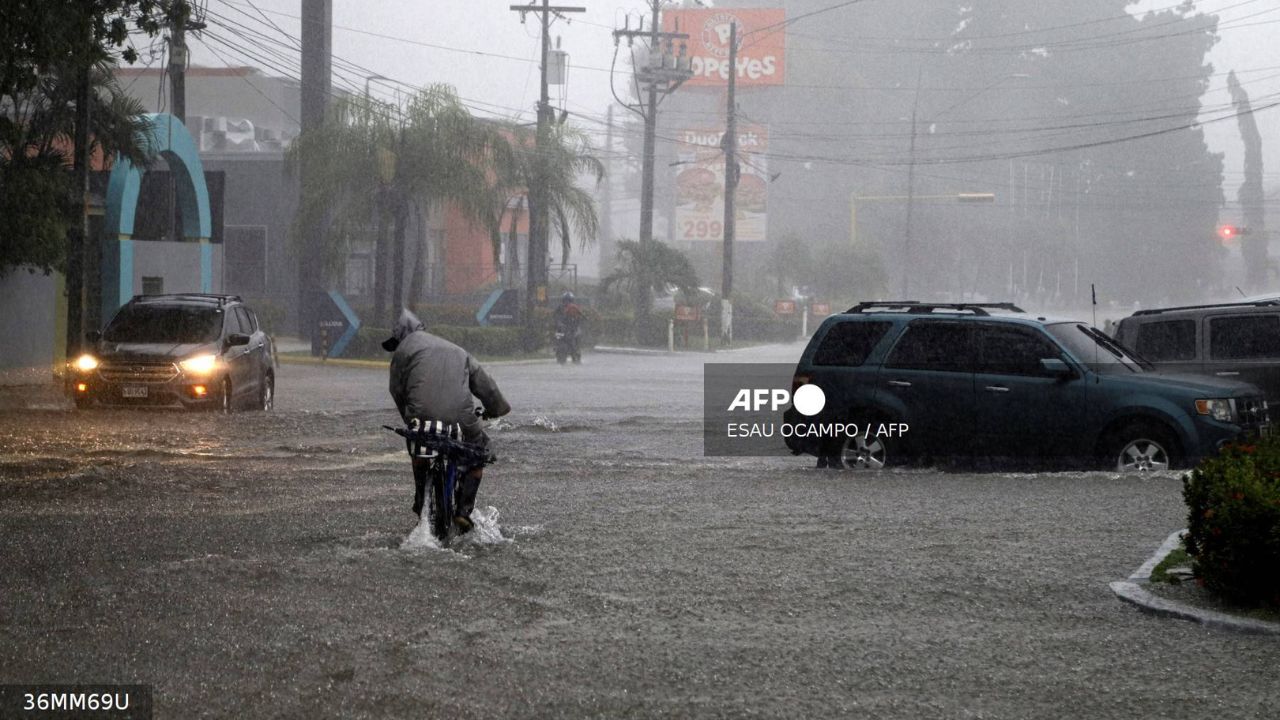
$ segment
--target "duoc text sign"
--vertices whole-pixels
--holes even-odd
[[[663,31],[689,34],[687,49],[691,61],[692,77],[685,83],[685,87],[725,87],[729,76],[729,41],[731,24],[737,23],[738,48],[736,58],[737,87],[783,85],[785,78],[785,9],[745,9],[709,8],[668,10],[662,14]]]

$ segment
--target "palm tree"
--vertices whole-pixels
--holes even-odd
[[[591,145],[585,133],[575,127],[560,124],[547,127],[540,150],[534,132],[525,126],[508,128],[510,151],[496,167],[498,192],[492,210],[493,224],[499,222],[512,198],[520,205],[528,206],[531,222],[527,257],[526,304],[526,325],[530,327],[533,321],[531,309],[538,287],[546,284],[546,269],[549,247],[541,244],[537,224],[541,202],[546,205],[549,225],[547,235],[556,234],[560,242],[561,263],[566,263],[573,247],[572,234],[576,231],[580,239],[580,247],[586,247],[598,233],[598,218],[592,194],[578,184],[581,177],[594,178],[595,183],[602,181],[605,171],[603,163],[593,155]],[[509,234],[514,237],[519,210],[512,214]],[[501,242],[500,233],[493,233],[495,258]]]
[[[410,98],[403,110],[370,98],[345,98],[338,103],[334,120],[299,137],[289,151],[290,167],[304,170],[309,182],[302,189],[302,200],[293,235],[313,221],[325,229],[320,243],[327,274],[332,278],[343,265],[353,239],[365,237],[371,219],[376,226],[375,255],[374,322],[390,322],[398,307],[387,313],[387,279],[390,272],[395,306],[403,302],[403,271],[408,217],[415,212],[424,219],[434,201],[448,200],[466,216],[496,233],[491,211],[496,191],[488,170],[508,151],[497,130],[473,118],[449,85],[429,85]],[[410,291],[411,298],[420,297],[424,272],[422,258],[425,242],[419,238]],[[388,249],[388,229],[393,237]]]
[[[318,246],[308,250],[320,253],[322,267],[327,279],[333,279],[341,273],[353,242],[364,239],[371,220],[377,228],[374,254],[375,264],[375,301],[380,319],[385,313],[385,284],[384,280],[386,232],[389,218],[387,195],[390,178],[388,157],[396,137],[396,129],[392,122],[395,111],[391,105],[365,97],[352,97],[339,99],[329,121],[300,135],[289,148],[287,160],[291,172],[300,171],[307,183],[301,188],[300,204],[291,235],[297,251],[302,251],[300,234],[305,227],[323,227]]]
[[[640,295],[651,300],[654,290],[675,286],[687,296],[696,294],[699,282],[694,268],[686,255],[660,241],[642,242],[624,239],[618,241],[617,269],[601,281],[602,291],[607,292],[616,287],[625,291],[629,296]]]
[[[0,253],[0,272],[18,264],[29,264],[46,271],[62,268],[65,258],[67,232],[77,225],[81,208],[72,200],[74,183],[69,169],[73,163],[75,144],[75,99],[80,73],[73,63],[64,63],[37,77],[31,89],[8,96],[7,111],[0,115],[0,237],[6,238]],[[144,138],[143,104],[125,94],[117,83],[109,65],[103,60],[90,69],[90,153],[113,158],[117,153],[142,166],[152,158]]]
[[[425,220],[432,206],[445,201],[489,232],[492,239],[498,236],[499,225],[491,210],[502,194],[495,181],[497,167],[511,164],[510,148],[499,127],[472,117],[450,86],[434,84],[415,95],[407,106],[401,145],[394,173],[398,214],[395,236],[395,267],[404,263],[404,219],[411,208]],[[425,240],[420,233],[410,283],[410,298],[420,299],[425,278]],[[394,292],[397,299],[401,298],[402,273],[397,273]]]

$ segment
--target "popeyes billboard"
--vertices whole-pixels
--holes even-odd
[[[732,24],[737,23],[738,46],[736,59],[738,87],[780,85],[784,84],[785,52],[785,9],[735,9],[713,8],[669,10],[662,15],[663,31],[684,33],[690,36],[686,42],[693,74],[685,86],[721,87],[727,84],[729,69],[729,40]]]

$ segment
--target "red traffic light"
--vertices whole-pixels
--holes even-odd
[[[1223,225],[1218,227],[1218,235],[1223,241],[1235,239],[1236,237],[1247,233],[1246,228],[1233,225]]]

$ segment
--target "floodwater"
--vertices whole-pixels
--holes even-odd
[[[1280,647],[1270,638],[1232,634],[1141,613],[1113,597],[1106,583],[1129,575],[1186,516],[1177,473],[1126,479],[1110,473],[980,473],[915,469],[865,475],[816,470],[801,458],[708,458],[701,455],[701,363],[712,356],[644,357],[588,355],[582,366],[496,365],[490,368],[516,410],[490,429],[500,461],[488,470],[477,503],[484,512],[477,532],[446,550],[423,538],[411,509],[412,481],[400,439],[379,427],[396,419],[381,370],[286,365],[280,369],[277,411],[231,416],[123,411],[0,413],[0,682],[134,681],[155,686],[157,717],[890,717],[1264,717],[1280,705]],[[743,360],[786,361],[801,351],[795,346],[734,355]]]

